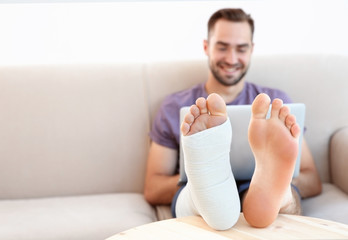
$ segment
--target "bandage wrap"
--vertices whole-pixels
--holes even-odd
[[[197,133],[189,136],[182,136],[182,143],[185,160],[185,169],[188,180],[187,186],[183,189],[178,198],[176,206],[176,213],[178,217],[190,215],[201,215],[208,224],[213,228],[217,230],[224,230],[230,228],[237,222],[240,212],[240,202],[235,180],[231,170],[230,159],[230,149],[232,138],[232,127],[228,118],[223,124]]]

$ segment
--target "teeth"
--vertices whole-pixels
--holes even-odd
[[[237,69],[233,68],[227,68],[226,71],[231,72],[235,71]]]

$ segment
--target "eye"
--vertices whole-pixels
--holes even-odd
[[[219,43],[215,45],[217,51],[222,52],[224,52],[228,50],[228,45],[226,44]]]
[[[242,48],[238,48],[238,52],[243,53],[247,52],[248,48],[246,47],[240,47]]]

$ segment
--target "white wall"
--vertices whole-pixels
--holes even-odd
[[[94,2],[76,3],[34,3],[0,4],[0,65],[58,63],[111,62],[125,61],[129,62],[138,61],[151,61],[181,59],[196,59],[205,58],[202,48],[202,42],[206,35],[206,23],[210,15],[219,8],[228,7],[241,7],[255,19],[256,26],[255,39],[255,54],[304,53],[331,53],[348,55],[348,35],[347,31],[348,15],[348,1],[341,0],[320,1],[308,0],[306,1],[194,1],[106,2],[98,3]]]

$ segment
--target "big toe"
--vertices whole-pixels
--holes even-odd
[[[267,94],[263,93],[261,93],[255,98],[252,104],[252,117],[255,118],[266,118],[269,108],[271,100],[269,96]]]
[[[227,116],[226,105],[224,101],[221,96],[215,93],[213,93],[209,95],[207,99],[207,107],[211,115],[220,116]]]

